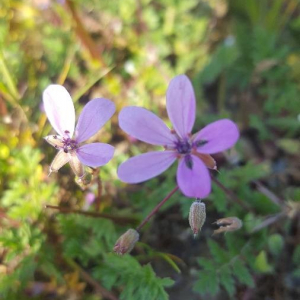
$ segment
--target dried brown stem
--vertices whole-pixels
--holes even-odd
[[[73,19],[75,23],[75,31],[78,37],[86,48],[88,49],[92,58],[98,60],[105,67],[105,63],[103,59],[100,54],[100,51],[98,50],[96,45],[91,37],[85,28],[76,10],[75,5],[72,0],[66,0],[66,5],[71,14]]]
[[[111,292],[107,290],[103,287],[93,278],[83,269],[75,262],[69,258],[64,260],[73,268],[79,272],[83,280],[84,280],[92,286],[95,290],[98,293],[105,298],[111,300],[118,300],[118,297],[116,296]]]
[[[109,219],[117,223],[121,224],[132,223],[136,223],[137,221],[137,219],[133,217],[124,217],[102,213],[92,212],[79,210],[66,208],[61,207],[57,206],[49,205],[44,206],[47,208],[54,209],[59,211],[59,213],[66,214],[72,214],[74,213],[96,218],[100,218]]]

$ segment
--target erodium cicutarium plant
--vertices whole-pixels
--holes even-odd
[[[96,168],[104,165],[112,159],[114,152],[114,147],[108,144],[102,143],[98,143],[82,144],[87,140],[98,132],[101,127],[111,118],[115,111],[115,107],[114,103],[107,99],[101,98],[97,98],[90,101],[83,109],[79,117],[77,125],[75,129],[75,109],[70,95],[64,87],[60,85],[50,85],[45,90],[43,94],[43,101],[46,114],[52,126],[58,134],[45,137],[46,141],[53,146],[59,151],[52,162],[50,168],[50,173],[56,172],[68,162],[75,174],[81,178],[84,174],[84,165]]]
[[[208,125],[198,132],[192,135],[191,133],[195,121],[196,111],[196,102],[193,88],[189,79],[184,75],[179,75],[172,79],[167,90],[167,112],[174,129],[170,130],[162,120],[151,112],[141,107],[132,106],[123,108],[119,115],[119,125],[125,132],[134,137],[149,144],[163,146],[165,151],[156,151],[150,152],[133,157],[121,164],[118,170],[118,175],[121,180],[128,183],[137,183],[145,181],[160,174],[170,167],[178,159],[177,182],[180,189],[185,196],[193,198],[204,198],[211,192],[211,180],[209,172],[207,168],[216,169],[216,165],[214,159],[209,155],[226,150],[233,146],[239,138],[239,131],[235,123],[227,119],[222,119]]]

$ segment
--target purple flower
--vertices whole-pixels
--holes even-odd
[[[84,165],[92,167],[98,167],[104,165],[110,161],[114,153],[114,148],[110,145],[102,143],[93,143],[81,145],[82,143],[97,133],[102,126],[109,120],[115,111],[115,105],[109,100],[102,98],[97,98],[92,100],[84,107],[80,116],[73,136],[75,124],[75,109],[70,95],[64,87],[60,85],[50,85],[45,90],[43,94],[43,99],[45,111],[51,124],[58,134],[45,137],[47,142],[59,150],[50,167],[50,172],[56,172],[64,165],[69,162],[72,169],[79,178],[84,175]]]
[[[128,183],[139,183],[159,175],[167,169],[178,159],[177,180],[178,185],[185,196],[189,197],[204,198],[211,192],[211,181],[209,172],[207,168],[216,169],[216,163],[210,155],[227,149],[233,146],[239,138],[239,132],[236,124],[227,119],[219,120],[208,125],[192,136],[191,133],[195,120],[196,110],[196,104],[194,92],[191,82],[185,75],[178,75],[170,83],[167,92],[167,109],[168,115],[173,125],[174,130],[170,130],[161,119],[151,112],[141,107],[126,107],[119,113],[119,125],[124,131],[140,140],[153,145],[159,145],[164,147],[166,151],[156,151],[150,152],[133,157],[121,164],[118,170],[118,175],[121,180]]]

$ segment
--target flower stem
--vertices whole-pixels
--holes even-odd
[[[95,207],[96,211],[99,211],[100,209],[102,194],[102,182],[100,172],[100,168],[98,169],[97,180],[97,191],[98,195],[97,195],[95,203]]]
[[[152,217],[161,207],[167,200],[171,198],[171,197],[179,188],[177,185],[160,203],[156,206],[142,222],[136,229],[138,231],[142,230],[141,229]]]
[[[219,180],[212,176],[211,175],[212,180],[217,186],[223,190],[228,197],[228,199],[229,199],[236,203],[245,209],[249,211],[253,211],[253,209],[242,201],[238,196],[222,184]]]

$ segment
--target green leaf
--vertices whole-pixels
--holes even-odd
[[[120,299],[141,300],[146,300],[150,299],[157,300],[167,300],[168,296],[164,288],[173,285],[173,279],[157,277],[150,265],[142,266],[133,257],[126,255],[121,257],[113,254],[109,254],[105,255],[104,262],[94,270],[93,274],[97,279],[101,281],[106,288],[110,289],[114,287],[123,287],[120,297]]]
[[[224,265],[220,270],[220,281],[222,286],[223,286],[230,296],[233,296],[235,292],[235,284],[229,265]]]
[[[205,270],[212,271],[216,269],[216,267],[212,260],[211,260],[207,258],[200,258],[197,260],[200,266],[202,266]]]
[[[215,261],[220,264],[225,263],[227,262],[229,258],[228,255],[225,250],[224,250],[214,241],[210,239],[208,241],[208,245],[211,253],[213,256]]]
[[[294,264],[299,266],[300,264],[300,245],[298,245],[294,251],[293,256],[293,262]]]
[[[245,265],[240,259],[236,259],[233,263],[232,265],[232,269],[233,273],[238,280],[238,281],[251,287],[254,287],[255,284],[253,279],[248,269]]]
[[[196,282],[193,289],[195,291],[202,295],[208,294],[213,296],[217,294],[219,290],[219,279],[217,274],[216,271],[202,271],[204,272],[199,272],[199,278]]]
[[[273,271],[272,266],[268,263],[267,258],[266,252],[263,249],[257,256],[255,262],[255,266],[257,270],[264,273],[269,273]]]
[[[281,252],[283,248],[284,244],[284,241],[281,235],[279,234],[272,234],[268,239],[268,246],[270,251],[273,255],[278,256]]]

